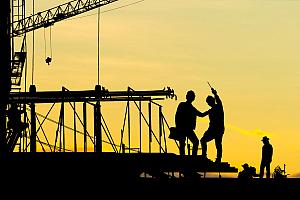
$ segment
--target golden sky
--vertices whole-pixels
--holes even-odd
[[[298,54],[300,50],[300,1],[284,0],[199,0],[182,1],[176,0],[147,0],[119,9],[106,12],[105,11],[136,2],[135,0],[119,0],[119,1],[101,8],[100,23],[100,83],[109,90],[126,90],[128,86],[138,90],[162,89],[168,86],[175,90],[179,100],[169,99],[159,102],[163,105],[164,112],[169,124],[174,126],[174,116],[178,103],[185,100],[185,93],[192,88],[196,94],[195,107],[202,111],[209,109],[204,100],[211,92],[206,82],[209,81],[218,92],[224,104],[226,129],[223,141],[223,160],[240,169],[244,162],[259,169],[262,143],[261,138],[265,135],[269,136],[274,149],[272,170],[278,165],[287,164],[287,172],[293,176],[300,176],[300,137],[299,133],[300,127],[299,119],[300,101],[300,58]],[[51,90],[60,90],[63,85],[71,90],[93,90],[97,82],[97,9],[71,19],[56,23],[52,28],[52,63],[48,66],[44,60],[50,53],[49,28],[35,31],[35,60],[34,82],[38,91]],[[125,103],[116,103],[112,106],[104,102],[103,111],[114,138],[119,138],[122,126],[125,108]],[[34,2],[36,13],[68,1],[49,1],[38,0]],[[32,54],[32,33],[28,33],[28,84],[31,84]],[[208,125],[208,119],[197,119],[196,135],[201,138]],[[215,147],[213,141],[208,144],[208,157],[215,160]],[[178,153],[173,141],[168,141],[169,151]],[[28,4],[28,10],[32,9],[32,4]],[[144,141],[146,150],[148,141]],[[46,32],[46,41],[43,39]]]

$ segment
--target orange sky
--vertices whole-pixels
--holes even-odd
[[[109,90],[126,90],[128,86],[138,90],[162,89],[168,86],[175,90],[179,100],[169,99],[162,102],[165,115],[170,125],[174,125],[174,116],[178,103],[185,100],[185,93],[192,88],[196,93],[195,107],[202,111],[208,109],[204,99],[211,93],[206,82],[209,81],[218,91],[224,103],[226,127],[223,144],[224,152],[223,160],[241,169],[241,165],[246,162],[258,169],[262,144],[261,139],[264,135],[269,136],[274,149],[272,167],[287,165],[287,172],[293,176],[299,176],[300,170],[299,120],[300,98],[299,66],[300,60],[298,54],[300,50],[300,2],[271,0],[266,1],[252,0],[191,0],[187,2],[176,0],[148,0],[126,7],[108,12],[103,11],[136,2],[133,0],[120,1],[101,8],[100,55],[101,72],[100,76],[101,84]],[[40,29],[35,32],[35,62],[34,83],[39,91],[48,90],[60,90],[63,85],[71,90],[86,90],[93,89],[97,83],[97,15],[95,10],[56,24],[52,28],[52,62],[49,66],[43,61],[50,54],[49,29]],[[104,103],[103,108],[104,116],[115,138],[119,138],[124,116],[125,104],[110,104]],[[31,84],[32,54],[32,33],[28,33],[28,84]],[[40,11],[67,1],[51,1],[53,2],[36,1],[36,11]],[[208,119],[199,119],[196,130],[197,135],[200,139],[208,124]],[[208,144],[208,157],[215,159],[214,141]],[[169,150],[178,153],[173,141],[168,141]],[[44,31],[46,31],[46,42],[44,38]],[[146,150],[148,141],[144,141]],[[58,119],[58,115],[53,114],[54,118]],[[28,5],[29,11],[33,5]]]

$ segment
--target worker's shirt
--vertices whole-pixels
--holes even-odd
[[[197,114],[198,116],[200,112],[190,103],[186,102],[182,102],[178,105],[176,113],[175,118],[176,127],[180,129],[193,130],[195,129],[196,125],[196,120]]]
[[[272,145],[268,143],[266,144],[264,144],[262,148],[262,162],[270,163],[272,161],[273,149]]]
[[[218,95],[215,96],[216,104],[209,110],[209,114],[210,124],[209,122],[210,127],[215,128],[225,129],[224,128],[224,112],[222,103]]]

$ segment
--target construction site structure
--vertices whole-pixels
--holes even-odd
[[[154,179],[170,179],[179,177],[195,177],[199,178],[204,177],[207,172],[226,173],[236,173],[237,169],[226,162],[216,163],[198,156],[193,157],[189,155],[183,156],[168,152],[167,141],[170,128],[163,114],[162,107],[158,101],[176,97],[174,90],[169,87],[159,90],[137,91],[130,88],[124,91],[110,91],[100,85],[96,85],[94,90],[71,91],[64,87],[59,91],[38,91],[35,85],[31,84],[28,91],[21,91],[21,84],[27,57],[26,42],[26,34],[39,28],[51,26],[55,23],[117,1],[118,0],[75,0],[32,15],[28,17],[25,16],[25,0],[9,0],[1,3],[0,26],[0,78],[1,82],[0,87],[1,98],[0,107],[0,144],[1,158],[7,170],[15,171],[20,165],[24,171],[32,178],[36,172],[36,168],[29,165],[36,164],[49,170],[59,165],[64,167],[59,173],[71,176],[69,168],[77,168],[84,163],[85,169],[88,165],[102,180],[114,179],[122,180],[146,178],[149,176]],[[111,135],[102,113],[102,102],[127,102],[124,117],[124,121],[120,136],[120,144],[115,144],[114,139]],[[142,127],[142,120],[146,125],[148,130],[147,134],[148,150],[142,149],[142,132],[140,128],[140,146],[136,147],[131,147],[131,110],[133,106],[139,111],[139,126]],[[18,109],[22,111],[23,122],[29,125],[19,129],[8,129],[6,112],[16,104]],[[46,120],[53,122],[57,125],[54,143],[50,143],[47,139],[43,125]],[[65,124],[65,111],[67,104],[73,111],[72,116],[75,120],[72,128]],[[89,123],[87,119],[88,105],[92,107],[93,115],[93,135],[86,128]],[[74,135],[73,149],[69,149],[66,145],[66,129],[73,131]],[[154,133],[152,114],[153,107],[158,107],[158,134]],[[57,103],[60,107],[58,120],[49,119],[48,115]],[[46,115],[37,112],[37,105],[52,104]],[[79,133],[83,138],[83,150],[79,152],[77,137]],[[111,145],[112,151],[108,152],[103,151],[103,143]],[[93,152],[88,152],[88,141],[93,142]],[[146,116],[142,110],[142,103],[146,103],[147,113]],[[154,141],[158,147],[158,152],[153,152],[152,145]],[[82,117],[76,110],[78,103],[82,108]],[[16,47],[16,40],[20,40],[21,47]],[[40,133],[45,136],[44,142],[39,138]],[[83,131],[78,130],[78,123],[82,126]],[[42,153],[38,151],[37,145],[42,149]],[[126,133],[127,142],[123,141]],[[108,141],[104,141],[104,135]]]

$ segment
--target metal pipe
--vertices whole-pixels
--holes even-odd
[[[76,104],[74,101],[73,106],[74,114],[73,118],[74,122],[73,121],[74,125],[74,152],[77,152],[77,137],[76,122]]]
[[[128,119],[127,117],[128,123],[128,149],[129,147],[128,151],[130,154],[131,149],[131,134],[130,119],[130,103],[128,100],[127,104],[128,108]],[[128,98],[129,100],[129,97]]]
[[[98,152],[102,152],[102,131],[101,133],[102,128],[101,111],[100,102],[98,101],[95,106],[94,109],[94,128],[95,134],[94,132],[95,138],[95,148],[96,146],[95,151]]]
[[[141,149],[139,151],[141,154],[142,150],[142,105],[140,100],[139,103],[139,127],[140,139],[140,143],[139,147],[140,145],[139,149]]]
[[[161,144],[162,130],[162,108],[163,107],[159,106],[159,151],[161,154],[162,145]]]
[[[151,149],[152,135],[152,117],[151,108],[152,110],[151,105],[151,100],[148,104],[149,121],[149,153],[151,153]]]
[[[31,103],[30,105],[31,113],[31,127],[30,144],[30,152],[36,152],[36,138],[37,134],[36,129],[36,108],[35,103]],[[31,94],[34,94],[36,92],[36,88],[35,85],[30,85],[30,86],[29,90]]]
[[[86,106],[86,102],[84,102],[83,105],[83,120],[84,136],[84,152],[88,151],[87,150],[87,119]]]

